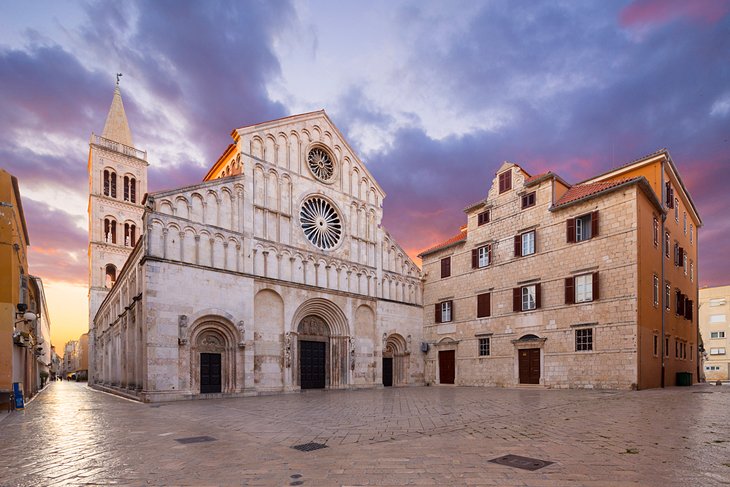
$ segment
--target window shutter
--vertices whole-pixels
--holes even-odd
[[[685,252],[683,248],[683,247],[680,246],[678,252],[678,265],[679,267],[683,267],[684,265],[684,258]]]
[[[478,257],[479,249],[477,248],[473,249],[472,250],[472,257],[471,255],[472,261],[472,268],[477,268],[478,266]]]
[[[477,295],[477,316],[478,318],[482,317],[486,317],[490,316],[490,296],[491,295],[488,293]]]
[[[488,261],[491,266],[492,263],[492,244],[488,245]]]
[[[450,276],[451,274],[450,269],[450,265],[451,259],[452,258],[448,257],[441,260],[441,278],[451,277]]]
[[[441,315],[441,303],[436,303],[435,306],[435,323],[441,323],[442,320]]]
[[[535,284],[536,294],[536,309],[542,308],[541,307],[541,285],[542,284],[539,283]]]
[[[568,243],[574,243],[576,240],[576,231],[575,220],[576,219],[572,218],[567,220],[567,232],[566,239]]]
[[[522,311],[522,304],[521,289],[522,288],[518,287],[517,288],[513,288],[513,311],[517,312]]]
[[[451,312],[450,315],[450,321],[454,322],[456,318],[455,315],[455,309],[454,305],[453,300],[450,300],[448,301]]]
[[[598,211],[594,211],[591,215],[591,237],[594,238],[598,236],[599,234],[599,213]]]
[[[693,318],[693,300],[688,300],[686,304],[685,315],[685,316],[688,320],[692,320]]]
[[[675,241],[674,248],[674,265],[677,266],[679,265],[679,247],[677,243]]]
[[[594,272],[592,276],[592,297],[594,301],[600,299],[600,292],[599,279],[599,272]]]
[[[484,298],[485,302],[484,306],[485,316],[491,316],[491,293],[487,293]]]
[[[565,279],[565,304],[574,304],[574,296],[575,298],[574,289],[574,277],[569,277]]]
[[[514,253],[515,257],[519,257],[523,254],[521,254],[522,246],[521,235],[516,235],[514,239]]]

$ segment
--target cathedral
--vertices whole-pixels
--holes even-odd
[[[331,389],[424,384],[422,273],[382,225],[384,192],[323,110],[234,129],[230,143],[200,183],[176,189],[147,193],[147,153],[135,147],[117,85],[102,135],[91,136],[89,155],[89,236],[90,382],[94,387],[145,401],[161,401],[202,397],[227,397],[298,391],[302,389]]]

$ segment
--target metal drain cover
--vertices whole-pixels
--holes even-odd
[[[307,443],[293,446],[291,448],[304,452],[307,452],[316,450],[324,448],[327,448],[327,445],[319,443],[309,442],[311,443]]]
[[[217,439],[213,437],[207,436],[198,436],[197,437],[193,437],[179,438],[174,440],[180,443],[185,444],[198,443],[216,441]]]
[[[488,461],[493,463],[527,470],[534,471],[552,464],[553,462],[510,454],[500,457]]]

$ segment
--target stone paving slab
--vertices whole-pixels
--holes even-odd
[[[661,486],[730,485],[730,387],[707,385],[635,392],[444,387],[396,388],[350,391],[321,391],[298,394],[155,404],[142,404],[99,392],[77,383],[53,382],[24,412],[15,412],[0,423],[0,486],[164,485],[357,486],[445,485],[486,486]],[[488,462],[507,453],[556,462],[534,472]],[[328,447],[304,453],[291,446],[311,442],[323,443]],[[203,436],[213,437],[216,441],[182,444],[175,440]]]

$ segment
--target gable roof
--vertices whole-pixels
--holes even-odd
[[[459,233],[440,243],[418,254],[418,257],[422,257],[428,254],[432,253],[436,251],[445,249],[458,244],[466,240],[467,234],[467,230],[465,229]]]
[[[562,206],[600,194],[628,182],[636,181],[642,178],[642,176],[632,178],[628,178],[583,184],[578,184],[571,187],[556,201],[553,207],[556,208]]]

